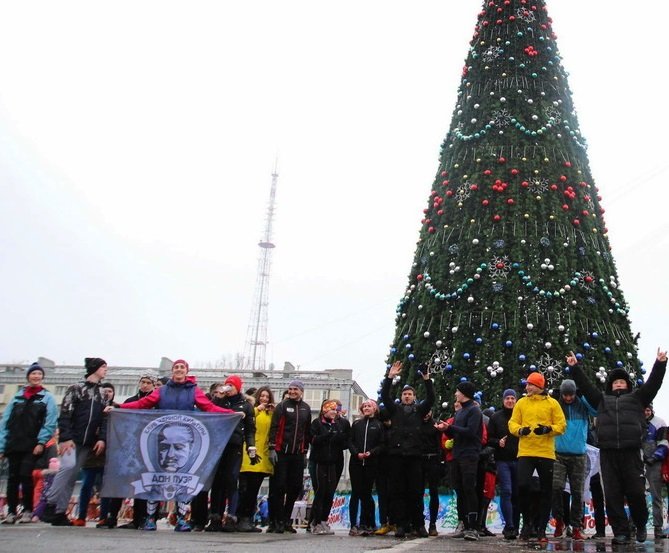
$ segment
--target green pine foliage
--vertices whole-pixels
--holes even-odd
[[[566,376],[565,356],[571,349],[578,354],[592,379],[600,383],[609,369],[624,366],[638,382],[644,373],[637,358],[637,340],[631,332],[627,306],[620,288],[608,238],[600,196],[589,167],[586,139],[582,136],[554,32],[543,0],[497,0],[483,3],[465,63],[451,125],[442,146],[439,167],[429,195],[406,291],[397,308],[396,332],[387,362],[403,361],[402,382],[418,382],[417,370],[427,365],[434,378],[439,403],[451,400],[458,381],[470,379],[482,393],[481,405],[499,405],[504,388],[522,389],[527,374],[536,369],[546,377],[548,387],[556,387]]]

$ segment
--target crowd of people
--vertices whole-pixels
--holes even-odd
[[[101,358],[85,358],[85,378],[67,389],[59,413],[53,396],[43,385],[44,369],[35,362],[27,369],[27,382],[10,401],[0,420],[0,458],[7,457],[8,468],[6,524],[44,521],[56,526],[86,526],[91,496],[104,474],[108,414],[114,409],[150,409],[236,413],[239,419],[219,459],[211,487],[175,504],[174,529],[178,532],[262,532],[256,516],[261,485],[269,479],[266,533],[297,533],[293,518],[294,503],[303,495],[305,468],[311,479],[314,495],[305,530],[316,535],[334,534],[329,521],[335,493],[344,470],[345,451],[350,452],[349,536],[383,535],[428,537],[438,535],[439,491],[443,485],[455,491],[458,526],[450,536],[471,541],[494,534],[485,526],[491,500],[498,494],[503,538],[546,541],[551,518],[554,538],[584,539],[584,492],[591,492],[595,515],[595,538],[605,537],[607,519],[615,544],[646,541],[649,514],[646,502],[646,487],[651,495],[654,538],[665,538],[662,467],[669,449],[666,423],[654,413],[652,402],[662,385],[668,354],[658,349],[656,361],[645,383],[635,386],[624,368],[610,370],[603,391],[588,378],[574,353],[567,354],[568,376],[552,391],[539,371],[529,373],[524,383],[524,395],[510,387],[503,392],[499,408],[480,409],[475,383],[464,379],[456,386],[451,416],[434,417],[435,390],[429,372],[422,373],[421,401],[411,384],[393,393],[394,382],[401,378],[402,363],[390,365],[381,387],[380,402],[365,400],[351,425],[338,399],[324,399],[317,414],[303,399],[304,383],[293,379],[277,403],[269,386],[244,390],[241,376],[231,375],[202,392],[184,359],[173,362],[171,378],[161,380],[152,369],[141,374],[137,394],[120,405],[114,403],[114,387],[106,381],[107,363]],[[155,532],[162,502],[133,498],[132,519],[119,527]],[[124,498],[101,498],[97,528],[117,528]],[[177,471],[183,438],[163,431],[159,454]],[[76,517],[67,513],[78,475],[83,475]],[[588,446],[599,453],[600,470],[592,470]],[[427,529],[424,502],[426,490],[429,497]]]

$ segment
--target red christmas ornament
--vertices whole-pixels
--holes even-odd
[[[497,214],[493,216],[493,221],[495,222],[499,222],[501,220],[501,216]]]
[[[489,200],[487,199],[485,199],[481,202],[484,207],[487,207],[489,204]]]
[[[437,214],[440,216],[444,214],[444,211],[440,209],[440,210],[437,211]]]
[[[418,281],[422,281],[424,277],[423,276],[422,274],[418,274],[416,278]]]
[[[508,198],[507,200],[507,204],[510,205],[514,205],[515,202],[513,198]]]
[[[550,188],[552,191],[556,191],[558,190],[558,186],[556,184],[552,184],[550,187]]]
[[[567,161],[565,161],[564,166],[568,168],[570,168],[572,166],[571,162]]]
[[[435,228],[433,227],[429,227],[428,230],[429,233],[433,233],[435,232]]]
[[[567,204],[563,204],[562,207],[562,208],[564,211],[568,211],[569,210],[569,206]]]
[[[573,225],[575,226],[579,226],[580,224],[580,223],[579,219],[574,219],[573,221]]]
[[[498,164],[503,164],[507,162],[506,158],[502,157],[498,158]]]
[[[514,177],[515,176],[519,174],[519,170],[515,168],[514,167],[511,171],[511,173]]]
[[[444,180],[443,182],[442,180],[442,186],[447,187],[449,185],[449,181],[448,180]]]
[[[492,173],[493,172],[489,169],[487,169],[482,173],[486,176],[490,176]]]

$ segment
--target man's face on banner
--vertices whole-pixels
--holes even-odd
[[[177,472],[183,468],[188,462],[193,445],[194,438],[192,432],[188,427],[175,425],[163,427],[159,435],[159,462],[163,470],[167,472]]]

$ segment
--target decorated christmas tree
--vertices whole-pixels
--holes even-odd
[[[643,373],[607,235],[601,199],[589,167],[586,139],[582,136],[552,25],[544,0],[497,0],[483,2],[467,56],[451,125],[442,147],[439,166],[429,195],[406,291],[397,308],[396,333],[387,361],[388,365],[399,359],[405,366],[401,381],[415,382],[418,369],[430,368],[440,401],[451,401],[457,382],[468,378],[481,392],[482,405],[500,403],[503,388],[521,389],[529,372],[540,371],[551,388],[566,378],[565,355],[572,349],[583,361],[590,377],[603,382],[609,369],[624,366],[639,383]]]

